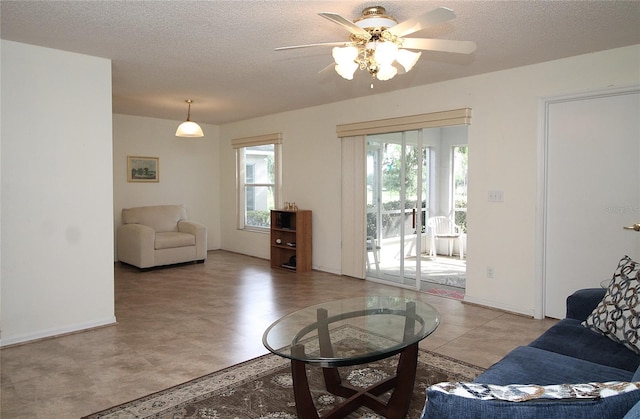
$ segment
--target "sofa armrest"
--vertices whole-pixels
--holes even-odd
[[[155,236],[155,231],[153,228],[139,224],[124,224],[119,227],[117,231],[117,246],[118,260],[141,268],[146,268],[154,266]]]
[[[196,260],[205,260],[207,257],[207,230],[206,226],[198,222],[183,220],[178,221],[178,231],[195,235],[196,241]]]
[[[606,292],[606,288],[585,288],[587,289],[582,289],[575,292],[567,298],[566,305],[566,317],[578,320],[583,322],[587,318],[600,302],[603,298]]]

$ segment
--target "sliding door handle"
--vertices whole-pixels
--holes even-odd
[[[624,226],[623,229],[628,230],[640,231],[640,223],[637,223],[631,226]]]

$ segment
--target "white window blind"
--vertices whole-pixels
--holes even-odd
[[[232,146],[234,149],[264,145],[271,144],[282,144],[282,133],[276,133],[274,134],[269,134],[251,137],[240,138],[232,140]]]
[[[425,128],[429,128],[462,125],[470,125],[471,121],[471,108],[463,108],[458,109],[417,115],[353,123],[338,125],[336,128],[337,133],[340,138],[357,136],[414,130]]]
[[[365,278],[365,266],[366,242],[365,238],[366,220],[366,195],[365,191],[366,177],[365,141],[363,136],[344,138],[341,145],[342,157],[342,195],[341,238],[342,243],[341,262],[341,274],[359,278]]]

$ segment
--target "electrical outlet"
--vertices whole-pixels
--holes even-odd
[[[494,278],[494,270],[493,266],[487,266],[486,270],[486,274],[487,278],[492,279]]]

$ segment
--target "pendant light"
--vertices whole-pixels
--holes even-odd
[[[187,120],[179,125],[175,135],[179,137],[203,137],[204,134],[201,128],[197,123],[190,121],[190,106],[193,101],[189,99],[185,101],[188,103],[188,109]]]

